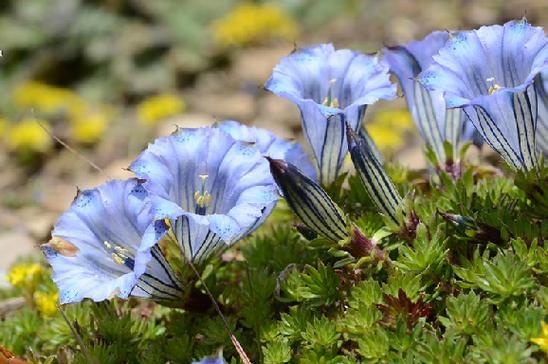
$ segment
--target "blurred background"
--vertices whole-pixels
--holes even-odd
[[[171,133],[176,126],[195,127],[226,119],[232,119],[270,129],[280,136],[301,139],[299,115],[294,105],[262,90],[274,65],[297,45],[332,41],[339,48],[347,47],[374,53],[385,44],[393,45],[422,37],[434,29],[464,29],[525,17],[535,25],[545,26],[548,20],[547,0],[482,1],[462,0],[393,0],[389,1],[327,0],[242,1],[238,0],[0,0],[0,86],[3,93],[0,101],[0,286],[6,284],[5,273],[16,257],[37,253],[36,245],[48,241],[50,231],[60,213],[69,206],[78,189],[90,188],[110,178],[126,178],[132,176],[124,169],[152,138]],[[376,104],[367,111],[366,120],[370,133],[385,154],[403,165],[421,169],[425,165],[413,125],[402,98],[396,101]]]

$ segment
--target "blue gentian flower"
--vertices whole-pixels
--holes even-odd
[[[537,91],[538,96],[539,110],[537,129],[537,136],[536,141],[539,149],[545,157],[548,155],[548,69],[537,76],[537,78],[535,81],[535,87]]]
[[[140,178],[146,181],[143,186],[151,193],[155,218],[169,220],[171,228],[169,235],[179,246],[186,259],[200,263],[213,254],[220,251],[233,244],[262,224],[273,208],[278,199],[277,189],[270,173],[267,161],[253,144],[236,140],[222,129],[206,127],[195,129],[180,129],[170,136],[159,138],[152,144],[131,164],[130,169]]]
[[[348,151],[345,133],[345,122],[351,125],[354,130],[358,128],[363,118],[367,105],[375,103],[378,99],[391,99],[395,97],[397,87],[389,81],[388,67],[375,56],[369,56],[346,49],[336,51],[332,44],[322,44],[305,48],[297,49],[279,63],[274,69],[271,77],[265,85],[266,89],[295,103],[300,111],[305,135],[313,150],[316,159],[320,182],[326,185],[334,181],[339,174]]]
[[[547,40],[542,28],[532,26],[525,20],[507,22],[503,25],[484,26],[477,30],[453,33],[440,50],[430,67],[419,76],[419,80],[427,89],[443,92],[449,108],[462,108],[466,115],[483,137],[505,160],[513,169],[529,171],[538,167],[538,155],[536,143],[536,136],[539,96],[534,84],[535,77],[548,69],[548,51]]]
[[[206,357],[201,360],[202,361],[197,362],[193,362],[190,364],[225,364],[225,361],[222,356],[219,356],[215,357]]]
[[[229,120],[216,124],[215,126],[226,132],[237,140],[246,142],[252,144],[260,151],[262,155],[277,159],[282,159],[289,162],[301,170],[307,176],[315,180],[316,178],[316,172],[308,156],[299,143],[295,142],[291,142],[278,137],[268,130],[260,128],[246,126],[236,121]]]
[[[153,222],[148,194],[138,180],[132,179],[125,181],[115,180],[102,185],[95,189],[80,191],[69,209],[61,216],[54,228],[51,241],[41,247],[53,270],[53,279],[60,291],[60,303],[68,303],[79,302],[85,298],[100,301],[117,296],[123,298],[130,296],[149,298],[157,300],[178,300],[182,295],[181,285],[172,271],[157,243],[166,233],[167,227],[163,221]]]
[[[390,71],[398,77],[406,99],[408,107],[420,133],[425,142],[434,152],[440,164],[447,164],[455,161],[448,161],[444,147],[444,141],[450,142],[453,147],[453,158],[457,157],[462,142],[473,138],[476,130],[471,123],[467,121],[461,109],[448,109],[442,91],[427,91],[417,80],[418,75],[433,62],[433,58],[449,38],[449,32],[435,31],[419,41],[412,41],[404,45],[389,47],[383,50],[384,59],[390,67]]]

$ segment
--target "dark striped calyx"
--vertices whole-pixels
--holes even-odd
[[[348,238],[348,232],[346,220],[342,211],[320,186],[319,184],[305,175],[297,168],[290,163],[282,160],[266,157],[270,164],[270,169],[273,177],[290,207],[306,226],[325,238],[335,242]]]
[[[361,139],[368,145],[369,149],[381,165],[384,165],[384,159],[382,154],[369,134],[364,126],[361,126],[358,130],[358,134]]]
[[[365,140],[358,135],[347,125],[346,131],[347,133],[348,147],[354,165],[367,192],[379,211],[389,217],[391,221],[398,225],[400,224],[397,212],[401,207],[402,199],[391,180],[383,169],[382,165],[370,148]]]

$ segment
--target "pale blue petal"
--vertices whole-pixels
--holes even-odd
[[[419,76],[419,81],[429,89],[443,92],[449,107],[462,107],[471,121],[484,138],[513,168],[528,170],[534,168],[538,163],[536,135],[539,113],[542,133],[543,96],[540,96],[539,88],[530,86],[537,76],[548,69],[548,44],[542,28],[530,26],[525,20],[507,22],[502,26],[498,25],[483,27],[478,30],[453,34],[435,58],[435,62]]]
[[[159,229],[155,234],[146,233],[153,222],[147,194],[137,179],[132,179],[125,181],[114,180],[92,190],[80,191],[69,209],[59,219],[52,233],[54,239],[61,239],[77,248],[75,255],[65,255],[57,249],[54,243],[44,244],[42,249],[53,268],[53,279],[59,288],[61,303],[78,302],[87,297],[99,301],[117,296],[127,298],[130,294],[144,296],[144,291],[133,291],[138,286],[149,286],[141,280],[149,276],[170,286],[172,283],[165,268],[160,266],[157,259],[150,260],[150,249],[165,233]],[[148,297],[160,298],[150,286]],[[173,284],[173,295],[178,293],[178,284]]]
[[[234,138],[238,140],[253,144],[263,155],[273,158],[286,160],[301,169],[305,174],[314,179],[316,178],[316,172],[306,153],[298,142],[290,142],[278,137],[268,130],[254,127],[249,127],[235,121],[229,120],[216,124],[217,127],[228,133]]]
[[[266,199],[265,194],[255,193],[258,187],[273,190],[275,185],[269,170],[267,161],[263,157],[260,149],[268,147],[278,140],[271,134],[242,128],[232,121],[222,127],[191,129],[181,129],[169,137],[161,138],[149,146],[131,166],[139,178],[145,179],[144,186],[151,191],[152,213],[156,219],[169,219],[173,230],[169,235],[176,240],[187,259],[200,263],[213,254],[232,244],[249,233],[267,218],[279,196],[270,195]],[[236,140],[230,133],[238,133],[241,140]],[[205,204],[198,203],[203,196],[207,196]],[[162,175],[149,171],[163,171]]]
[[[267,81],[265,88],[277,95],[288,99],[296,104],[300,111],[305,135],[313,150],[320,175],[320,181],[325,184],[331,183],[339,173],[347,151],[344,128],[339,127],[342,119],[357,129],[365,112],[366,105],[372,104],[381,99],[391,99],[395,97],[396,87],[389,80],[388,67],[375,56],[368,56],[349,50],[334,50],[332,45],[323,44],[297,50],[282,59],[274,69],[271,78]]]
[[[402,87],[409,109],[423,139],[434,151],[441,163],[446,159],[443,141],[448,140],[454,147],[453,154],[457,155],[458,150],[463,141],[474,137],[474,128],[461,111],[448,111],[442,91],[426,91],[416,80],[420,73],[433,63],[433,58],[445,44],[450,36],[447,32],[436,31],[431,33],[419,41],[413,41],[401,46],[386,48],[383,51],[385,61],[389,64],[391,70],[398,78]]]
[[[225,362],[223,358],[219,356],[217,357],[207,357],[198,362],[193,362],[190,364],[225,364]]]

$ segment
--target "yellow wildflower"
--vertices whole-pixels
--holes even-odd
[[[56,313],[57,309],[57,305],[56,305],[59,300],[59,292],[44,292],[38,291],[34,293],[33,299],[37,309],[42,316],[48,317],[52,316]]]
[[[214,37],[219,44],[224,46],[237,45],[245,45],[262,42],[272,39],[281,39],[290,40],[294,39],[297,33],[297,24],[290,16],[279,7],[273,4],[259,4],[243,3],[235,8],[213,24],[213,33]]]
[[[104,112],[96,111],[89,114],[77,117],[71,120],[71,135],[74,140],[81,143],[89,144],[97,142],[104,133],[109,122],[109,116]]]
[[[48,150],[52,145],[52,141],[50,137],[43,128],[39,124],[47,125],[47,121],[40,120],[33,118],[28,118],[22,120],[9,129],[7,135],[7,141],[9,146],[14,150],[44,152]]]
[[[404,144],[404,135],[413,125],[411,117],[408,111],[401,109],[399,110],[385,110],[377,112],[372,122],[367,125],[367,129],[371,137],[380,150],[384,152],[388,150],[393,150],[401,148]]]
[[[411,129],[413,126],[411,115],[408,111],[404,109],[399,109],[395,110],[386,110],[380,111],[375,114],[375,118],[373,122],[386,127],[390,127],[396,129],[400,131],[405,131]]]
[[[75,113],[84,108],[86,103],[76,94],[72,91],[68,89],[54,86],[39,82],[31,81],[21,85],[14,90],[13,99],[15,105],[21,109],[30,108],[35,109],[37,112],[49,114],[64,111]]]
[[[404,140],[402,136],[402,133],[390,127],[385,126],[373,123],[369,125],[368,124],[367,129],[371,137],[377,146],[381,151],[392,150],[400,148],[404,144]]]
[[[137,105],[137,116],[140,122],[145,125],[151,126],[164,119],[174,116],[183,112],[186,106],[179,96],[172,94],[161,94],[147,98]]]
[[[0,138],[4,138],[3,137],[7,129],[8,124],[7,120],[1,117],[0,118]]]
[[[42,266],[38,263],[21,263],[13,266],[10,270],[7,275],[7,279],[13,287],[22,288],[30,290],[34,290],[40,281],[42,274],[44,270]]]
[[[545,352],[546,353],[548,353],[548,324],[542,320],[541,324],[542,328],[541,336],[536,338],[532,338],[530,341],[539,346],[541,350]]]

